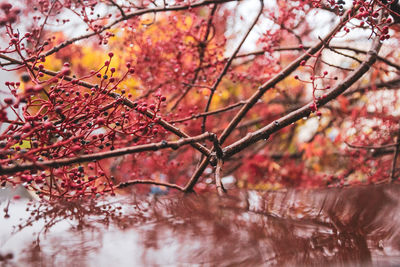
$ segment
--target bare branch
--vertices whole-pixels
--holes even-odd
[[[179,119],[172,121],[169,122],[171,123],[178,123],[194,119],[202,117],[204,117],[221,113],[234,109],[243,105],[247,102],[243,101],[241,101],[236,103],[225,107],[217,110],[195,114],[191,116],[185,118]]]
[[[124,11],[121,6],[116,3],[114,2],[116,1],[110,0],[109,1],[113,6],[117,7],[120,12],[122,16],[122,18],[126,19],[127,17]]]

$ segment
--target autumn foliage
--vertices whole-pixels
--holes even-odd
[[[400,84],[398,59],[400,35],[397,31],[396,1],[360,0],[337,1],[331,0],[254,1],[214,0],[192,1],[43,0],[37,1],[20,0],[1,2],[0,28],[2,39],[0,54],[2,73],[10,77],[1,88],[0,119],[0,186],[21,184],[42,198],[51,199],[122,193],[132,189],[148,192],[149,187],[162,192],[175,189],[187,192],[217,189],[222,195],[224,177],[234,177],[235,186],[259,189],[275,189],[287,186],[309,187],[388,182],[396,181],[398,174],[397,162],[400,136],[398,89]]]

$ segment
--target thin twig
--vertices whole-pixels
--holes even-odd
[[[218,77],[211,89],[210,93],[204,112],[208,112],[213,98],[213,96],[218,87],[218,86],[227,72],[231,64],[241,48],[243,44],[254,27],[257,23],[263,11],[264,5],[263,1],[261,0],[260,3],[260,8],[259,12],[251,25],[239,44],[236,48],[232,55],[228,60],[224,67],[224,68]],[[207,117],[203,117],[202,127],[201,128],[202,132],[206,132],[206,123]]]
[[[198,114],[194,114],[191,116],[184,118],[171,121],[169,122],[172,123],[179,123],[190,120],[195,119],[202,117],[218,114],[220,113],[234,109],[243,105],[247,102],[245,101],[241,101],[234,104],[227,106],[223,108],[212,111],[200,113]]]
[[[125,19],[127,18],[125,13],[121,6],[116,3],[112,0],[109,0],[110,3],[116,7],[117,7],[121,14],[124,19]]]
[[[178,185],[169,183],[156,181],[150,180],[131,180],[133,181],[129,181],[123,182],[115,186],[116,188],[120,188],[120,189],[128,187],[132,185],[141,184],[149,184],[153,185],[164,186],[170,188],[176,189],[180,191],[184,191],[184,188]]]
[[[388,81],[384,81],[370,85],[365,86],[357,88],[353,90],[348,91],[343,94],[344,96],[348,96],[354,94],[358,92],[361,93],[363,93],[371,89],[392,88],[396,88],[400,86],[400,78],[396,78]]]
[[[384,145],[374,146],[368,146],[358,145],[350,144],[346,142],[344,143],[351,148],[358,149],[363,149],[367,150],[374,149],[381,149],[394,147],[399,145],[399,143],[388,144]]]
[[[224,187],[221,179],[221,175],[223,162],[221,158],[218,158],[217,160],[217,164],[215,172],[215,179],[216,187],[217,191],[220,196],[223,196],[226,191]]]

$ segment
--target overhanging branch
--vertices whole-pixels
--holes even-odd
[[[39,162],[24,164],[17,165],[6,167],[0,167],[0,175],[5,175],[23,171],[30,170],[52,168],[52,167],[56,168],[73,164],[78,163],[89,162],[114,157],[130,154],[148,151],[155,151],[168,148],[177,149],[182,146],[188,144],[194,144],[192,143],[203,141],[207,139],[212,141],[216,139],[215,134],[211,133],[205,133],[200,135],[193,137],[181,139],[177,141],[172,141],[168,142],[164,140],[160,142],[129,147],[117,149],[112,151],[102,152],[74,157],[69,158],[65,158],[48,161]]]
[[[310,105],[314,103],[310,102],[302,107],[256,131],[248,134],[243,138],[232,144],[224,148],[224,156],[227,158],[241,151],[250,145],[262,139],[267,139],[270,135],[291,124],[305,117],[308,117],[312,112]],[[378,53],[382,44],[379,39],[379,37],[375,37],[372,47],[368,53],[367,57],[351,75],[341,83],[327,93],[324,98],[322,98],[316,103],[317,107],[321,107],[332,100],[336,98],[341,94],[364,75],[376,61]]]

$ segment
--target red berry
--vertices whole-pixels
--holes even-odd
[[[11,98],[6,98],[5,97],[4,102],[9,105],[13,104],[13,99]]]
[[[0,6],[1,9],[5,11],[7,11],[11,9],[12,7],[12,5],[8,3],[2,3]]]

